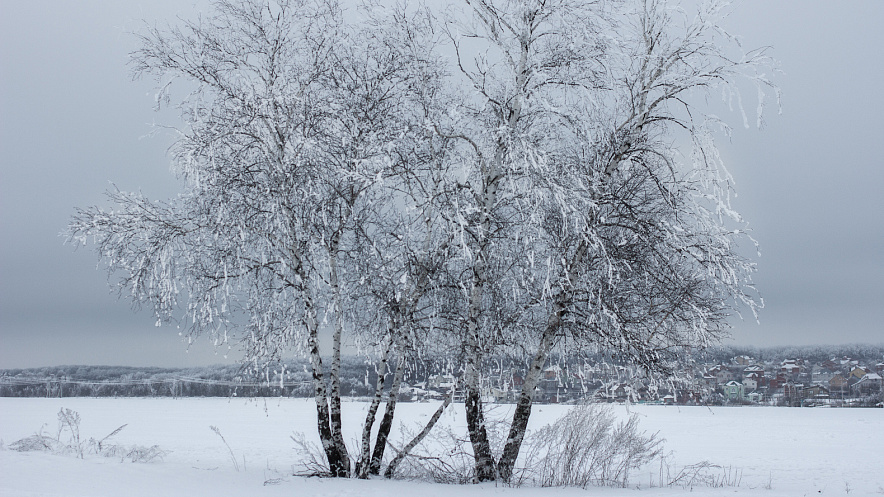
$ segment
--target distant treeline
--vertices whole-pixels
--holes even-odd
[[[787,359],[801,359],[819,364],[827,359],[847,357],[871,366],[884,360],[884,344],[848,344],[844,345],[783,346],[771,347],[739,346],[723,346],[709,348],[700,355],[704,362],[719,363],[724,363],[737,356],[748,356],[760,361],[781,361]]]
[[[242,365],[216,365],[193,368],[128,367],[120,366],[57,366],[36,368],[0,370],[0,397],[225,397],[234,396],[257,397],[311,397],[313,393],[312,377],[306,360],[294,359],[280,365],[274,370],[255,372]],[[345,357],[341,364],[342,392],[345,396],[358,397],[372,395],[377,378],[374,364],[359,357]],[[424,379],[433,371],[445,370],[435,360],[408,364],[404,377],[405,382],[412,383]]]
[[[217,397],[240,396],[255,397],[278,396],[307,397],[313,392],[309,376],[302,368],[294,369],[297,363],[289,364],[292,369],[268,374],[262,378],[250,373],[239,365],[217,365],[187,369],[174,368],[102,366],[62,366],[22,369],[0,370],[0,397],[150,397],[154,396],[175,397]]]
[[[310,397],[314,393],[307,361],[295,359],[279,365],[276,370],[255,372],[241,365],[218,365],[195,368],[124,367],[120,366],[61,366],[0,370],[0,397],[226,397],[233,396],[256,397]],[[849,357],[862,363],[873,364],[884,360],[884,345],[858,345],[837,346],[767,347],[726,346],[709,349],[694,357],[694,363],[725,363],[737,356],[744,355],[767,361],[794,358],[817,361],[833,358]],[[365,358],[352,356],[344,358],[341,371],[343,395],[353,397],[370,396],[376,382],[375,364]],[[403,378],[406,383],[414,385],[424,381],[432,375],[453,373],[451,364],[445,359],[426,358],[408,362]],[[620,364],[616,358],[599,352],[578,357],[557,356],[552,360],[561,365],[571,362]],[[512,358],[494,358],[486,365],[489,371],[524,368],[525,361]]]

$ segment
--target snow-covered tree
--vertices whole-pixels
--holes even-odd
[[[304,352],[311,362],[320,436],[332,475],[349,476],[351,463],[341,429],[341,348],[344,334],[359,311],[359,300],[352,297],[367,278],[397,276],[402,263],[393,254],[373,273],[360,257],[405,236],[389,199],[402,197],[400,176],[410,172],[415,131],[420,134],[422,94],[433,90],[434,66],[416,43],[391,43],[379,27],[345,22],[340,6],[332,0],[220,1],[210,16],[172,28],[149,28],[132,58],[136,74],[154,75],[161,86],[158,103],[176,102],[184,122],[173,150],[173,165],[183,184],[183,193],[168,202],[151,202],[139,193],[109,192],[112,210],[95,207],[79,210],[69,228],[69,238],[78,244],[93,241],[112,273],[120,275],[119,288],[137,302],[152,305],[159,320],[185,322],[193,335],[209,333],[219,345],[238,338],[244,350],[246,361],[259,371],[279,365],[286,354]],[[331,363],[324,366],[318,337],[324,329],[332,334]],[[362,343],[392,344],[382,336],[396,331],[383,327],[372,341],[363,337]],[[180,81],[187,94],[173,101],[172,92]],[[409,34],[400,27],[397,36]]]
[[[79,209],[67,232],[73,243],[93,242],[125,295],[152,306],[160,322],[183,321],[193,335],[208,333],[219,345],[238,339],[253,369],[281,368],[284,355],[298,351],[310,357],[320,437],[333,476],[366,475],[380,471],[406,358],[428,348],[446,352],[459,366],[477,480],[511,479],[543,368],[556,346],[609,350],[649,369],[666,370],[668,357],[683,347],[705,347],[725,336],[731,314],[759,307],[751,283],[752,263],[741,256],[737,243],[749,240],[743,220],[730,207],[732,181],[715,149],[714,134],[729,128],[707,109],[706,99],[719,93],[742,110],[740,85],[750,82],[758,89],[759,123],[766,89],[775,89],[763,72],[770,62],[763,52],[746,52],[720,27],[728,3],[709,0],[690,13],[664,0],[623,1],[547,0],[464,0],[450,5],[389,8],[366,2],[354,23],[335,0],[219,0],[212,15],[176,28],[149,28],[133,58],[135,72],[158,78],[158,105],[177,104],[184,122],[171,155],[184,192],[167,202],[151,202],[139,193],[109,192],[114,207]],[[481,389],[483,363],[493,354],[517,351],[528,356],[529,367],[503,448],[492,447],[485,425]],[[378,360],[378,376],[357,455],[348,453],[341,427],[341,348],[346,335]],[[370,441],[389,372],[393,381],[373,450]],[[329,364],[324,364],[318,336],[327,329],[333,339]],[[418,437],[395,455],[389,474],[439,417],[440,410]],[[187,94],[173,99],[180,80]]]
[[[664,1],[624,2],[591,2],[564,0],[466,0],[467,12],[451,16],[446,27],[453,50],[458,81],[466,87],[452,119],[439,125],[440,133],[463,141],[462,176],[457,185],[462,193],[446,206],[461,243],[452,265],[462,277],[461,329],[467,421],[476,462],[476,480],[510,479],[523,440],[541,370],[554,347],[563,345],[611,349],[650,369],[665,369],[667,356],[683,347],[704,347],[725,335],[729,316],[743,308],[754,312],[758,304],[751,283],[753,264],[739,255],[737,241],[748,239],[743,221],[730,207],[731,180],[714,147],[713,132],[727,127],[705,109],[703,98],[721,91],[730,100],[739,100],[741,80],[755,83],[759,97],[759,125],[765,89],[774,88],[762,72],[771,62],[762,52],[730,53],[738,45],[720,26],[727,2],[705,2],[693,15]],[[479,365],[490,350],[500,347],[530,347],[532,359],[504,447],[496,460],[486,432],[479,386]]]

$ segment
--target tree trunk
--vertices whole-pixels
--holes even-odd
[[[474,266],[473,285],[471,293],[467,334],[465,365],[464,370],[465,410],[469,435],[475,459],[475,481],[480,482],[496,479],[496,467],[488,438],[485,422],[480,389],[482,350],[479,334],[479,322],[481,311],[481,303],[487,276],[483,259],[484,254],[480,253]],[[480,246],[483,252],[487,248],[484,244]]]
[[[369,473],[369,463],[371,456],[371,431],[373,427],[378,409],[383,395],[383,389],[387,366],[388,359],[392,346],[392,332],[384,348],[383,353],[377,371],[376,390],[368,411],[363,429],[361,454],[356,471],[359,478],[367,478]]]
[[[305,303],[308,332],[308,344],[314,390],[314,395],[317,411],[317,423],[320,440],[328,462],[331,475],[335,477],[349,477],[349,457],[345,452],[341,452],[334,439],[330,422],[329,397],[324,377],[322,360],[320,355],[315,310],[309,298]]]
[[[341,302],[340,287],[338,276],[337,252],[338,240],[335,238],[330,256],[330,277],[332,285],[335,313],[335,323],[333,337],[333,352],[330,370],[331,390],[329,398],[330,414],[330,423],[332,439],[342,457],[341,464],[346,464],[343,468],[343,474],[334,476],[350,477],[350,463],[349,456],[343,436],[342,430],[340,369],[341,361],[341,344],[343,328],[343,311]]]
[[[569,292],[563,289],[556,295],[552,311],[538,347],[526,376],[512,420],[506,443],[497,467],[499,476],[502,480],[507,482],[511,480],[514,469],[526,431],[531,412],[535,390],[539,382],[543,368],[557,340],[557,335],[563,323],[563,317],[567,303],[571,296]],[[578,245],[568,267],[566,275],[566,281],[571,282],[576,276],[577,269],[582,262],[588,250],[587,241],[582,241]]]
[[[465,407],[469,436],[474,453],[475,465],[475,474],[474,478],[476,482],[492,481],[497,478],[496,467],[486,429],[483,408],[479,389],[475,387],[465,387]]]
[[[395,412],[396,405],[398,400],[400,386],[405,367],[405,360],[402,356],[398,358],[394,379],[389,394],[384,416],[380,424],[369,468],[369,473],[373,475],[379,475],[388,437],[391,430]]]
[[[500,459],[497,466],[499,478],[507,483],[511,480],[515,464],[519,454],[521,445],[524,439],[532,408],[535,391],[541,377],[543,367],[547,360],[555,342],[556,334],[561,324],[561,311],[553,314],[553,318],[544,331],[540,343],[527,373],[512,420],[508,437]]]

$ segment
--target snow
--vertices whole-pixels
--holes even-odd
[[[298,456],[290,435],[302,431],[309,440],[315,440],[315,409],[310,399],[247,400],[243,399],[94,399],[90,398],[34,399],[0,398],[0,496],[170,496],[319,495],[334,497],[347,495],[386,496],[391,494],[454,497],[505,495],[534,496],[637,495],[634,487],[641,487],[640,495],[681,495],[687,491],[680,486],[648,488],[658,480],[660,461],[634,476],[631,489],[597,488],[506,488],[491,484],[460,486],[408,481],[362,480],[331,480],[290,476]],[[876,495],[884,492],[884,409],[722,408],[662,406],[617,406],[614,411],[624,419],[630,412],[639,414],[641,429],[658,433],[665,438],[669,464],[675,467],[707,461],[728,468],[739,477],[739,485],[721,488],[693,487],[692,495],[750,495],[777,496],[813,494],[833,495]],[[104,437],[122,424],[129,423],[113,440],[120,444],[157,445],[170,453],[159,463],[131,463],[89,454],[83,461],[72,456],[8,450],[8,444],[42,430],[55,436],[57,411],[63,407],[78,411],[82,419],[80,429],[83,439]],[[436,407],[436,403],[401,403],[396,410],[409,428],[428,418]],[[345,402],[345,431],[355,447],[365,403]],[[537,405],[529,428],[534,429],[559,417],[567,406]],[[454,405],[441,422],[463,430],[463,405]],[[236,470],[226,444],[208,427],[217,426],[236,457],[240,471]],[[504,416],[509,408],[501,407],[492,414]]]

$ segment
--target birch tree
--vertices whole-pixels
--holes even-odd
[[[333,0],[221,1],[210,16],[172,28],[149,28],[141,39],[142,47],[131,55],[136,75],[154,75],[161,87],[157,103],[178,105],[184,124],[172,152],[173,166],[183,185],[183,193],[167,202],[152,202],[139,193],[109,192],[112,210],[95,207],[79,210],[67,230],[72,243],[93,243],[112,274],[119,275],[118,288],[138,303],[151,304],[160,322],[184,322],[191,335],[209,334],[219,346],[239,339],[247,361],[257,372],[282,365],[286,354],[305,353],[312,367],[318,431],[332,476],[350,476],[352,461],[342,434],[340,369],[343,340],[358,308],[351,296],[368,275],[360,273],[356,254],[404,235],[384,230],[396,176],[407,169],[408,149],[416,95],[432,88],[432,64],[407,48],[419,49],[417,44],[392,43],[367,26],[344,22],[342,9]],[[324,364],[318,337],[328,329],[333,337],[329,364]],[[188,93],[176,100],[172,94],[180,84]]]
[[[466,241],[462,246],[464,302],[462,334],[467,422],[476,461],[476,480],[510,479],[524,436],[541,370],[555,346],[567,345],[611,349],[650,369],[665,369],[667,356],[684,347],[703,347],[725,336],[729,316],[745,308],[754,313],[758,302],[751,284],[752,263],[739,255],[736,242],[748,239],[742,219],[730,208],[731,180],[715,149],[713,131],[727,127],[703,108],[702,97],[718,92],[739,101],[741,81],[750,81],[759,91],[759,125],[765,90],[775,88],[762,71],[771,63],[762,51],[731,56],[735,41],[720,26],[727,3],[707,1],[692,15],[663,1],[627,2],[580,2],[564,0],[466,0],[468,13],[449,21],[448,30],[461,80],[472,90],[457,109],[464,118],[442,134],[461,138],[472,151],[460,209],[455,217]],[[478,368],[489,347],[516,344],[534,349],[505,445],[497,459],[484,426]]]
[[[706,108],[706,98],[722,94],[742,112],[741,84],[757,87],[759,124],[766,90],[775,89],[763,72],[771,62],[762,51],[744,53],[721,26],[727,2],[709,1],[690,13],[663,0],[624,2],[568,0],[465,0],[446,6],[390,9],[367,2],[360,22],[347,22],[335,0],[219,1],[212,15],[176,28],[149,28],[133,58],[135,73],[158,78],[158,105],[177,104],[184,122],[171,155],[184,192],[167,202],[152,202],[139,193],[108,192],[114,207],[79,209],[67,232],[74,244],[94,243],[122,291],[138,303],[152,306],[160,322],[183,322],[192,335],[209,334],[219,346],[238,339],[253,370],[282,367],[284,356],[296,350],[310,357],[320,439],[333,476],[366,475],[380,473],[406,358],[427,346],[446,351],[458,363],[477,481],[511,480],[543,366],[557,347],[599,348],[616,352],[649,369],[666,370],[668,357],[681,348],[710,345],[726,334],[730,315],[760,306],[751,284],[752,262],[741,257],[737,244],[749,241],[745,224],[729,205],[733,182],[715,149],[715,133],[729,128]],[[483,365],[491,353],[517,350],[529,355],[529,367],[503,447],[491,447],[482,397]],[[349,454],[342,431],[340,362],[345,336],[378,357],[378,377],[357,454]],[[393,458],[388,475],[425,434],[451,400],[450,395],[424,429]],[[390,371],[392,383],[373,449],[370,441]],[[330,357],[320,354],[319,335],[327,330],[333,339]],[[188,94],[172,98],[181,82]]]

